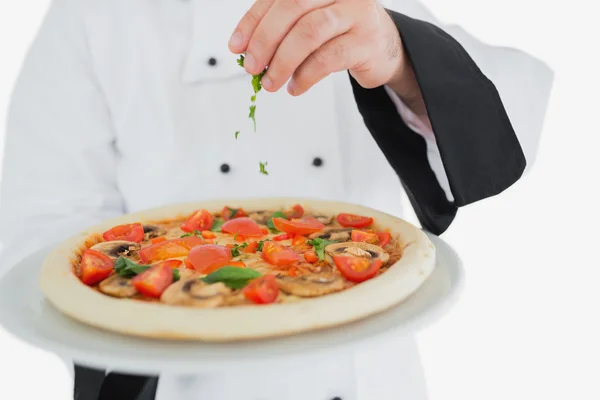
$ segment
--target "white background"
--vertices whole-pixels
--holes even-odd
[[[600,102],[597,97],[600,90],[599,33],[590,1],[503,0],[425,0],[442,21],[460,24],[487,43],[520,48],[546,61],[555,70],[556,78],[538,158],[531,173],[502,195],[462,209],[454,225],[443,237],[459,251],[467,267],[467,286],[457,306],[438,323],[422,332],[419,337],[431,400],[600,399],[599,361],[600,357],[600,260],[597,255],[600,199],[599,127]],[[0,328],[0,399],[69,399],[71,388],[64,365],[52,355],[31,347],[10,336]],[[9,96],[23,57],[43,17],[49,0],[0,1],[0,126],[3,133]]]

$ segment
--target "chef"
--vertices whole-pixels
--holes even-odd
[[[103,0],[55,0],[27,57],[15,89],[9,113],[0,214],[3,268],[9,267],[24,256],[109,217],[167,204],[215,198],[285,196],[342,199],[401,216],[405,193],[423,227],[436,234],[445,232],[459,208],[502,192],[516,181],[534,158],[553,75],[541,61],[516,50],[485,45],[456,26],[443,26],[417,1],[333,0]],[[425,386],[413,337],[400,337],[365,350],[346,349],[282,371],[275,365],[260,365],[256,369],[200,376],[178,376],[166,373],[153,377],[126,375],[75,367],[75,399],[97,399],[325,400],[426,399]],[[249,76],[258,74],[269,66],[255,101],[256,132],[247,112],[254,92]],[[244,69],[236,61],[239,53],[245,53]]]

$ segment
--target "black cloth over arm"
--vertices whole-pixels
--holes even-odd
[[[434,25],[392,11],[388,11],[399,30],[405,52],[412,65],[424,100],[455,202],[448,201],[427,161],[425,140],[413,131],[404,123],[384,88],[364,89],[351,77],[355,99],[366,125],[393,168],[398,174],[423,227],[435,234],[441,234],[449,227],[455,216],[458,208],[500,193],[517,181],[523,173],[526,163],[524,155],[494,84],[483,74],[462,46],[448,34]]]

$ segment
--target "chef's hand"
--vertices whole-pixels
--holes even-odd
[[[257,0],[240,21],[229,42],[230,50],[237,54],[246,52],[244,65],[247,72],[254,75],[259,74],[268,64],[268,71],[262,79],[262,85],[268,91],[277,91],[291,78],[287,91],[293,95],[299,95],[333,72],[348,70],[361,86],[368,88],[389,85],[417,114],[422,98],[411,67],[404,52],[398,29],[384,8],[374,0]]]

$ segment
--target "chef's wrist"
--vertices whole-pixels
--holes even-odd
[[[422,118],[427,116],[427,112],[424,103],[422,94],[418,84],[416,78],[412,65],[405,51],[400,35],[399,29],[390,15],[387,13],[386,17],[389,18],[388,25],[391,32],[395,39],[393,42],[394,49],[390,49],[390,54],[397,55],[394,57],[390,57],[390,61],[394,63],[394,72],[392,76],[386,84],[390,88],[394,91],[411,110],[415,114]]]

